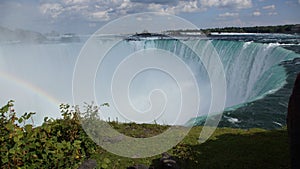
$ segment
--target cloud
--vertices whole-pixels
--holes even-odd
[[[183,12],[187,12],[185,13],[200,11],[197,4],[199,3],[196,1],[181,1],[175,6],[166,6],[159,4],[150,4],[148,8],[149,11],[162,12],[164,13],[175,14]]]
[[[219,17],[232,17],[239,16],[239,13],[233,13],[225,12],[227,13],[219,14]]]
[[[255,11],[251,14],[254,16],[260,16],[261,14],[261,12],[259,11]]]
[[[193,12],[200,11],[197,0],[64,0],[51,3],[45,3],[40,5],[40,11],[42,14],[50,16],[54,19],[62,18],[65,16],[73,16],[80,17],[89,21],[106,21],[110,19],[129,14],[143,12],[162,12],[172,14],[177,14],[183,12]]]
[[[298,0],[299,5],[300,4],[300,0]]]
[[[262,7],[263,9],[268,10],[275,10],[276,6],[275,8],[275,5],[270,5]]]
[[[252,0],[199,0],[199,2],[201,5],[201,6],[205,8],[210,7],[226,8],[237,9],[242,9],[251,8],[252,6]]]
[[[63,0],[63,3],[66,4],[80,4],[89,2],[89,0]]]
[[[123,1],[124,0],[112,0],[108,1],[96,0],[91,1],[89,0],[62,0],[61,3],[47,3],[41,4],[39,8],[41,13],[45,15],[51,16],[53,19],[57,19],[65,17],[74,16],[91,21],[106,21],[110,19],[112,11],[118,7]]]
[[[271,16],[278,15],[278,13],[276,12],[269,12],[268,15]]]
[[[103,20],[103,21],[111,19],[110,18],[108,14],[108,11],[99,11],[97,12],[92,13],[89,15],[91,18],[91,20]]]
[[[185,13],[189,13],[202,11],[212,7],[235,9],[241,9],[248,8],[252,7],[252,0],[63,0],[59,1],[57,0],[51,3],[42,3],[39,8],[41,13],[54,19],[66,18],[67,17],[76,18],[94,22],[97,21],[106,21],[118,17],[129,14],[137,13],[142,12],[160,12],[172,14]],[[230,13],[225,14],[219,16],[223,17],[229,17]],[[231,15],[236,15],[235,13],[231,13]]]
[[[182,12],[194,12],[199,11],[198,5],[198,1],[188,1],[186,2],[180,1],[179,5],[177,6],[180,10],[181,9]]]
[[[39,9],[40,9],[41,13],[49,15],[53,18],[57,18],[62,12],[63,14],[64,9],[62,5],[58,3],[45,3],[47,4],[42,4]]]
[[[44,15],[41,15],[41,11],[37,7],[36,2],[28,1],[5,0],[4,0],[0,0],[0,14],[1,18],[0,21],[0,25],[14,29],[21,28],[26,29],[30,29],[33,27],[41,27],[45,26],[44,21],[46,20]],[[47,25],[51,22],[47,21]]]
[[[152,4],[150,3],[158,4],[167,5],[165,4],[174,5],[178,4],[178,0],[130,0],[131,2],[135,3],[139,3]]]

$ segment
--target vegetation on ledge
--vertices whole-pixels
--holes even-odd
[[[81,127],[79,118],[83,115],[93,116],[97,111],[97,107],[88,106],[84,113],[79,113],[78,109],[67,105],[61,105],[62,119],[49,119],[45,118],[44,122],[41,126],[35,127],[31,124],[23,123],[29,120],[34,113],[26,113],[19,118],[13,108],[13,102],[11,101],[0,109],[0,164],[1,168],[76,168],[85,160],[94,158],[97,162],[97,168],[101,168],[122,169],[137,164],[151,165],[156,168],[161,156],[159,155],[150,158],[140,159],[134,159],[121,157],[110,153],[98,146],[89,138]],[[218,169],[222,168],[235,169],[247,168],[248,169],[289,169],[289,153],[288,138],[286,129],[274,130],[269,131],[260,129],[252,129],[248,130],[225,128],[218,128],[210,139],[206,142],[202,144],[198,144],[198,137],[203,127],[193,127],[186,138],[168,152],[174,157],[182,169]],[[154,136],[165,131],[170,126],[163,126],[155,124],[139,124],[131,123],[125,124],[114,122],[109,122],[115,129],[129,136],[141,138]]]
[[[166,31],[168,34],[173,35],[175,36],[185,32],[186,33],[203,33],[207,35],[209,35],[213,32],[219,33],[223,32],[238,33],[273,33],[292,34],[300,34],[300,24],[293,24],[289,25],[283,25],[269,26],[265,26],[245,27],[234,27],[214,28],[200,29],[196,29],[190,30],[192,29],[182,30],[172,30]]]
[[[300,24],[296,24],[294,25],[286,25],[268,26],[264,26],[246,27],[232,27],[218,28],[206,29],[200,30],[206,34],[210,34],[212,32],[226,32],[245,33],[282,33],[289,34],[300,33]]]

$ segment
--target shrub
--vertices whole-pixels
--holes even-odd
[[[58,119],[56,120],[45,118],[44,122],[41,126],[35,127],[31,124],[24,123],[36,113],[26,113],[19,117],[16,114],[13,108],[13,101],[10,101],[0,109],[0,155],[1,159],[0,164],[1,168],[73,168],[77,166],[85,159],[89,158],[89,156],[95,152],[97,146],[86,134],[81,127],[79,119],[79,112],[76,108],[63,104],[59,106],[62,113],[62,119]]]

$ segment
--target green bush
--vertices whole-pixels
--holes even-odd
[[[82,123],[87,122],[88,129],[92,131],[98,128],[93,128],[102,122],[98,115],[99,106],[87,105],[82,114],[77,107],[73,107],[63,104],[59,106],[62,114],[62,118],[57,120],[45,118],[44,122],[41,126],[35,127],[31,124],[26,124],[27,121],[31,119],[34,113],[26,113],[18,117],[13,108],[13,101],[9,101],[4,107],[0,108],[0,168],[77,168],[85,159],[94,159],[97,163],[97,169],[104,169],[108,168],[115,169],[124,168],[137,164],[141,164],[159,166],[161,155],[140,159],[135,159],[123,157],[113,154],[98,146],[89,138],[82,128]],[[202,130],[201,126],[191,128],[187,137],[178,144],[168,151],[174,158],[182,169],[201,168],[208,168],[215,169],[224,168],[237,169],[241,168],[270,169],[286,169],[290,168],[290,160],[289,153],[288,136],[286,128],[278,130],[248,129],[250,130],[223,128],[217,128],[212,137],[202,144],[198,144],[199,134]],[[141,138],[151,137],[161,133],[170,127],[156,124],[147,124],[123,123],[111,122],[110,125],[120,132],[132,137]]]
[[[24,123],[36,113],[26,113],[19,118],[13,108],[13,101],[9,101],[5,106],[0,109],[0,125],[1,129],[0,136],[0,155],[1,159],[0,164],[1,168],[75,168],[85,159],[89,158],[90,155],[94,153],[97,147],[95,143],[88,137],[81,127],[79,119],[79,113],[78,109],[62,104],[60,107],[63,119],[58,119],[56,120],[45,118],[44,122],[41,126],[35,127],[31,124]]]

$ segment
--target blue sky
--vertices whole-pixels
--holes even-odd
[[[201,28],[223,27],[230,26],[249,26],[272,25],[293,24],[300,23],[300,0],[25,0],[0,0],[0,25],[14,29],[20,28],[33,30],[45,33],[54,30],[63,33],[69,32],[80,33],[92,33],[108,22],[128,14],[144,12],[163,12],[180,16]]]

